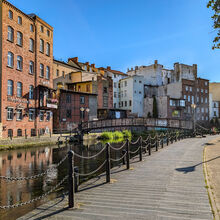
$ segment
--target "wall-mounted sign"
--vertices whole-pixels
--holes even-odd
[[[29,102],[30,101],[26,100],[10,97],[7,97],[7,101],[13,102],[16,103],[21,103],[28,104]]]

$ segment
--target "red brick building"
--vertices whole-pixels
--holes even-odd
[[[97,118],[97,96],[96,94],[81,92],[77,92],[69,90],[61,89],[59,89],[58,92],[59,100],[59,104],[58,109],[54,111],[54,132],[65,131],[70,131],[77,127],[80,122],[89,121],[93,120],[93,119]]]
[[[11,4],[8,1],[0,0],[0,14],[1,18],[0,23],[0,33],[1,37],[0,48],[0,94],[1,98],[0,109],[0,137],[15,136],[24,136],[25,132],[29,136],[34,135],[38,132],[45,133],[52,129],[52,110],[57,107],[56,101],[53,97],[53,82],[52,75],[53,53],[53,28],[48,24],[37,16],[33,14],[27,15]]]

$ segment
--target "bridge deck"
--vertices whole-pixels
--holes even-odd
[[[82,191],[77,193],[76,200],[78,204],[78,208],[74,210],[66,209],[68,202],[67,197],[57,199],[49,202],[39,207],[20,219],[90,219],[98,220],[99,219],[142,219],[153,220],[157,219],[164,220],[180,219],[188,220],[192,219],[196,220],[200,220],[204,219],[211,220],[212,216],[204,180],[202,163],[203,153],[203,144],[215,138],[214,137],[186,139],[168,146],[149,156],[144,157],[144,161],[131,164],[132,169],[121,172],[125,167],[118,168],[113,171],[111,184],[102,184],[105,180],[105,176],[97,178],[82,186]],[[91,187],[95,185],[100,184],[98,187]]]

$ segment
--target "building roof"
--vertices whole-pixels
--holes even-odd
[[[84,81],[76,82],[66,83],[67,85],[76,84],[83,83],[94,82],[91,80],[87,80],[89,81]]]
[[[72,68],[73,69],[77,69],[81,71],[83,70],[79,67],[74,66],[67,63],[63,61],[58,61],[60,60],[53,59],[53,61],[67,66]]]

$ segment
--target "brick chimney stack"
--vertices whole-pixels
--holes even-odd
[[[76,62],[74,63],[78,63],[78,57],[73,57],[75,58],[68,58],[68,62],[71,61]]]
[[[95,68],[95,64],[91,64],[91,67],[94,68]]]
[[[109,66],[107,66],[107,70],[111,70],[111,67]]]

